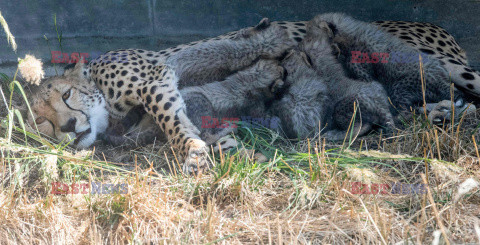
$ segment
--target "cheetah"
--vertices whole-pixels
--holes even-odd
[[[46,135],[59,140],[74,140],[73,143],[79,148],[86,148],[93,144],[96,139],[97,134],[105,131],[108,125],[108,111],[106,108],[106,101],[103,95],[99,89],[94,83],[84,79],[83,74],[82,63],[78,63],[74,69],[67,70],[63,75],[47,78],[38,86],[31,86],[29,90],[32,114],[25,112],[28,123],[31,127]]]
[[[154,52],[142,50],[121,50],[109,52],[92,61],[84,68],[80,65],[74,69],[73,74],[82,74],[89,82],[93,82],[105,97],[104,102],[111,118],[122,118],[133,108],[141,105],[165,134],[173,147],[179,151],[180,157],[183,161],[183,170],[187,173],[199,173],[209,168],[206,154],[208,149],[206,143],[200,137],[200,131],[188,118],[184,101],[179,91],[179,85],[193,83],[198,85],[208,81],[223,80],[229,75],[250,65],[259,59],[274,59],[281,56],[296,43],[288,38],[284,30],[278,26],[272,25],[268,19],[263,19],[258,25],[241,30],[235,35],[227,39],[220,39],[194,46],[187,50],[183,50],[163,63],[154,59],[161,55]],[[88,118],[93,118],[88,111],[80,111],[87,119],[82,121],[77,120],[75,115],[67,119],[64,115],[56,114],[58,110],[45,111],[41,108],[34,108],[35,118],[29,122],[47,123],[43,121],[37,121],[37,117],[49,119],[51,127],[70,134],[79,138],[96,138],[98,132],[91,129],[92,122]],[[53,91],[61,96],[51,97],[45,100],[54,107],[58,104],[66,105],[69,109],[75,110],[83,105],[71,104],[67,103],[71,94],[77,96],[88,96],[88,94],[78,95],[82,90],[72,90],[73,86],[64,86],[60,92],[55,86],[49,89],[47,96]],[[51,114],[55,115],[62,120],[51,119]],[[57,139],[64,139],[58,134],[54,134]],[[91,103],[88,99],[80,103]],[[84,143],[80,147],[88,146]],[[84,128],[90,128],[80,132]]]
[[[287,137],[291,139],[304,138],[312,136],[312,132],[318,131],[319,126],[322,127],[326,124],[331,124],[328,115],[333,106],[329,103],[329,89],[325,81],[322,77],[318,76],[312,66],[310,58],[303,52],[298,49],[292,49],[281,62],[282,67],[284,68],[287,75],[285,79],[285,86],[288,86],[288,90],[283,93],[280,98],[274,101],[268,109],[268,114],[279,117],[281,124],[281,132]]]
[[[112,51],[90,62],[87,67],[76,71],[75,74],[80,73],[89,81],[88,85],[68,82],[72,75],[56,78],[49,90],[43,92],[46,96],[37,98],[50,106],[34,106],[34,116],[28,120],[32,124],[37,123],[41,132],[59,132],[51,134],[54,138],[63,139],[62,133],[68,133],[79,142],[88,138],[80,147],[87,147],[93,143],[97,135],[104,127],[81,131],[77,128],[88,128],[83,125],[94,126],[91,106],[98,109],[104,103],[113,118],[123,118],[131,108],[140,108],[152,115],[171,141],[175,148],[180,150],[185,159],[185,170],[192,170],[198,161],[202,167],[207,165],[204,157],[205,143],[198,138],[199,131],[188,119],[183,101],[178,90],[186,86],[203,84],[209,74],[200,74],[201,83],[189,83],[195,80],[180,79],[172,66],[179,63],[175,56],[189,49],[206,45],[212,47],[212,43],[222,43],[226,45],[230,42],[235,43],[256,34],[261,36],[264,31],[281,29],[287,32],[277,36],[276,44],[284,44],[292,41],[298,44],[303,40],[306,32],[306,22],[287,22],[283,21],[269,23],[265,21],[256,27],[233,32],[217,37],[180,45],[160,51],[151,51],[132,49]],[[468,66],[465,53],[445,30],[433,24],[402,21],[380,21],[372,23],[418,51],[430,54],[439,60],[451,76],[455,84],[476,95],[480,95],[480,79],[475,71]],[[268,45],[259,46],[264,49],[253,53],[258,54],[251,62],[258,58],[279,56],[288,47],[279,47],[276,55],[265,55]],[[96,93],[94,87],[105,97],[101,99],[91,100],[90,96]],[[149,92],[167,91],[171,96],[157,95],[148,97]],[[225,77],[237,67],[231,66],[219,74]],[[81,112],[86,119],[69,120],[82,116],[74,114],[73,111]],[[155,86],[152,81],[161,80],[166,82]],[[61,132],[61,128],[69,121],[71,126],[62,128],[67,132]],[[80,86],[88,86],[91,90],[85,90]],[[56,108],[66,107],[65,111]],[[167,134],[172,128],[172,135]],[[184,52],[184,58],[189,57]],[[175,128],[180,128],[177,134]],[[160,111],[164,115],[157,115]],[[159,103],[155,102],[159,97]],[[54,96],[49,96],[53,92]]]

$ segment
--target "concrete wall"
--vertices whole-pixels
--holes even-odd
[[[10,72],[18,57],[22,57],[27,53],[35,54],[43,59],[45,64],[51,66],[51,50],[56,51],[60,49],[56,34],[53,16],[56,15],[58,29],[62,35],[62,50],[69,53],[76,52],[95,54],[118,48],[140,48],[157,50],[178,44],[220,34],[247,26],[253,25],[263,17],[268,17],[273,20],[308,20],[316,14],[324,12],[341,11],[366,21],[381,20],[403,20],[431,22],[441,26],[455,36],[462,47],[467,50],[473,67],[480,68],[480,52],[478,42],[480,35],[480,1],[474,0],[411,1],[403,0],[246,0],[81,0],[74,1],[62,0],[0,0],[0,9],[18,43],[18,50],[15,54],[7,45],[5,35],[0,30],[0,72]],[[50,67],[48,74],[54,73]]]

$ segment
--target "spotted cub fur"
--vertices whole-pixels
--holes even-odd
[[[437,59],[432,58],[424,59],[423,65],[424,75],[420,74],[420,63],[416,62],[411,62],[401,63],[388,61],[388,56],[386,62],[353,62],[352,52],[360,51],[367,54],[400,52],[402,53],[415,54],[419,52],[406,45],[396,38],[379,29],[371,24],[356,20],[346,15],[337,13],[330,13],[317,16],[309,23],[307,28],[317,28],[325,25],[330,29],[329,33],[331,41],[338,49],[338,59],[351,78],[367,81],[378,81],[383,85],[394,106],[400,109],[407,110],[412,107],[417,107],[423,103],[423,93],[424,91],[426,103],[433,103],[451,99],[449,75],[446,70]],[[462,100],[462,92],[455,90],[455,101]],[[423,88],[421,83],[422,77],[425,81],[425,88]]]
[[[323,136],[329,140],[340,140],[344,138],[349,128],[352,117],[356,115],[353,130],[356,135],[363,135],[376,126],[394,127],[394,124],[385,90],[378,82],[364,82],[348,78],[343,71],[340,63],[332,54],[331,44],[323,29],[315,29],[308,33],[300,46],[301,51],[295,50],[290,53],[282,63],[288,74],[286,83],[291,85],[283,98],[273,103],[271,113],[280,117],[282,124],[282,128],[288,137],[302,139],[318,133],[320,129],[327,129]]]

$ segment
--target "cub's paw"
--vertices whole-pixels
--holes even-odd
[[[272,83],[270,87],[270,92],[274,94],[275,94],[283,88],[284,84],[285,84],[283,80],[279,79],[276,80]]]
[[[208,153],[208,148],[205,143],[205,142],[199,139],[193,139],[187,143],[188,151],[183,167],[183,172],[190,175],[197,175],[205,172],[210,168],[209,163],[208,156],[207,151]]]
[[[259,153],[255,153],[254,156],[255,161],[258,163],[268,162],[269,160],[266,156],[261,153],[257,152]]]
[[[338,130],[334,129],[335,130],[330,130],[322,134],[322,137],[329,141],[341,141],[345,139],[347,132],[342,130]]]
[[[275,93],[282,89],[284,84],[283,80],[282,80],[285,74],[285,69],[279,65],[277,61],[271,60],[264,60],[262,59],[253,65],[252,69],[256,76],[256,84],[257,88],[263,88],[267,89],[269,93]],[[271,94],[266,93],[270,96]]]
[[[107,133],[102,133],[98,134],[98,138],[106,144],[114,146],[119,146],[123,145],[127,143],[127,138],[122,135],[110,133],[105,132]]]
[[[238,150],[239,156],[245,158],[250,159],[258,163],[268,162],[269,159],[266,156],[259,152],[255,152],[255,150],[253,149],[247,149],[242,147]]]
[[[428,113],[428,119],[431,124],[440,125],[451,123],[453,111],[452,110],[452,102],[448,100],[444,100],[436,104],[428,104],[426,108]],[[475,111],[476,107],[472,104],[468,104],[464,103],[463,99],[458,99],[453,106],[454,106],[454,113],[453,118],[454,120],[460,118],[463,113],[468,114]]]

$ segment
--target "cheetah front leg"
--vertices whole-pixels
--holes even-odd
[[[138,98],[145,108],[146,112],[152,116],[161,129],[165,134],[175,150],[179,153],[180,157],[183,161],[183,171],[188,174],[198,173],[203,172],[209,169],[209,163],[207,157],[207,146],[205,142],[200,139],[200,131],[195,127],[187,116],[186,111],[186,107],[184,102],[177,87],[178,80],[173,70],[167,68],[163,73],[163,80],[159,81],[152,81],[144,82],[141,88],[137,90]]]

